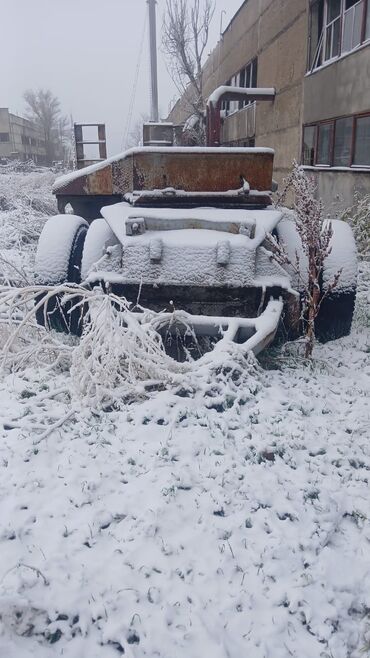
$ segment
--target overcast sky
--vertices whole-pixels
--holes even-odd
[[[12,112],[23,114],[25,109],[22,97],[25,89],[48,88],[60,99],[64,114],[71,114],[76,122],[103,122],[107,125],[108,154],[112,155],[122,149],[124,136],[140,50],[147,7],[146,0],[1,0],[0,83],[0,107],[9,107]],[[160,114],[163,119],[168,113],[170,104],[176,97],[176,91],[166,69],[164,57],[160,51],[162,17],[166,0],[158,0],[157,11],[157,23],[159,58],[159,92]],[[148,113],[150,108],[148,36],[148,30],[145,39],[136,96],[131,125],[135,124],[141,113]],[[216,0],[216,9],[213,21],[208,50],[212,49],[219,39],[221,12],[225,10],[222,20],[224,28],[242,4],[242,0]]]

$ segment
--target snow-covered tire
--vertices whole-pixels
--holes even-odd
[[[290,262],[295,263],[297,254],[299,255],[300,271],[299,276],[290,265],[284,266],[290,277],[292,288],[300,292],[303,290],[308,281],[308,261],[306,256],[303,252],[302,242],[297,229],[294,219],[294,213],[288,210],[275,229],[279,243],[282,244]]]
[[[325,261],[321,284],[323,298],[318,316],[315,322],[315,331],[317,339],[321,342],[325,342],[343,337],[350,333],[355,304],[357,283],[357,251],[354,237],[350,226],[345,222],[338,220],[331,220],[333,233],[331,241],[331,252]],[[325,293],[339,271],[341,271],[337,284],[326,297]]]
[[[91,224],[88,229],[84,245],[81,266],[81,280],[85,281],[93,265],[99,261],[104,255],[107,247],[117,244],[117,239],[116,237],[107,223],[104,218],[96,218]]]
[[[47,220],[39,239],[35,263],[35,280],[38,285],[51,286],[66,283],[81,283],[81,262],[84,243],[88,227],[88,224],[82,217],[67,214],[54,216]],[[58,331],[79,335],[82,330],[82,311],[80,307],[76,308],[77,299],[62,304],[60,295],[55,295],[47,301],[47,307],[42,306],[36,310],[36,318],[38,323]],[[37,303],[46,296],[42,294],[37,297]]]
[[[285,307],[283,313],[282,320],[279,332],[279,340],[286,341],[294,340],[300,337],[303,332],[303,321],[301,315],[302,303],[304,292],[303,292],[308,280],[308,271],[307,258],[303,252],[302,243],[294,219],[294,215],[292,211],[286,210],[283,217],[276,227],[274,232],[278,242],[282,245],[287,256],[291,263],[296,263],[296,258],[298,253],[300,264],[300,274],[298,275],[294,268],[288,264],[283,266],[290,278],[291,288],[298,292],[300,296],[298,307],[289,308]]]

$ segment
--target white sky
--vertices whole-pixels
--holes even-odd
[[[28,88],[49,88],[60,100],[64,113],[73,115],[74,121],[106,123],[109,156],[121,150],[132,93],[147,7],[146,0],[0,0],[2,31],[0,45],[0,107],[9,107],[11,111],[22,114],[24,110],[23,93]],[[162,18],[166,0],[158,0],[157,11],[157,23],[159,58],[159,87],[160,113],[163,118],[168,114],[169,104],[176,96],[176,90],[167,72],[163,56],[160,50]],[[132,126],[142,113],[148,113],[150,108],[148,39],[146,37],[132,119]],[[216,8],[209,43],[209,51],[214,47],[219,38],[221,11],[226,10],[222,20],[224,28],[242,4],[242,0],[216,0]]]

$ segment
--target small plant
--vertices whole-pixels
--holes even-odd
[[[331,222],[323,219],[323,206],[321,200],[317,200],[315,196],[316,187],[313,181],[307,177],[302,168],[294,161],[292,172],[285,180],[282,192],[278,195],[277,206],[282,205],[289,193],[293,193],[293,204],[295,223],[301,242],[303,259],[297,252],[293,260],[288,256],[284,244],[279,242],[274,236],[269,235],[268,240],[275,260],[282,266],[289,266],[299,279],[304,295],[305,340],[305,358],[311,358],[315,340],[315,322],[324,299],[337,285],[341,271],[337,272],[325,290],[323,291],[320,284],[325,260],[332,250],[330,244],[333,233]]]

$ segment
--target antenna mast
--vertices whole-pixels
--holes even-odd
[[[158,97],[157,63],[156,24],[156,0],[146,0],[149,7],[149,27],[150,49],[151,79],[151,121],[155,122],[159,122]]]

